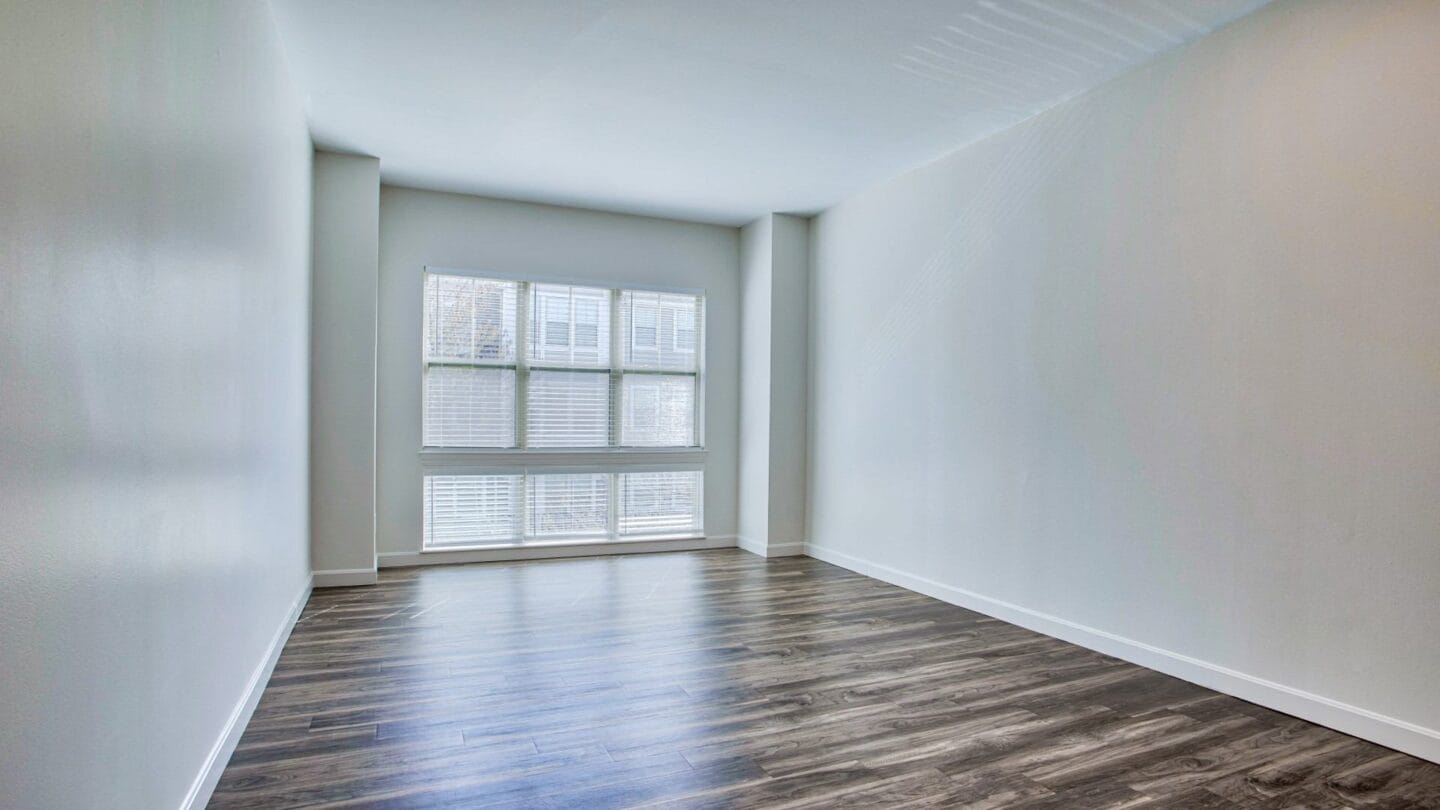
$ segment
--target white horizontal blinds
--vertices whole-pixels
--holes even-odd
[[[458,476],[427,476],[424,480],[423,503],[423,530],[425,547],[470,546],[515,542],[523,532],[521,502],[523,479],[520,475],[476,475]]]
[[[603,473],[584,474],[545,474],[528,476],[526,491],[526,534],[531,537],[542,538],[601,536],[610,534],[610,493],[611,475]]]
[[[610,403],[610,383],[608,373],[536,370],[530,372],[527,393],[527,447],[550,448],[606,447],[609,443]]]
[[[619,443],[623,446],[669,447],[698,445],[698,398],[703,329],[703,299],[694,295],[627,290],[620,292],[621,400]]]
[[[696,382],[694,376],[647,374],[630,374],[623,376],[621,435],[623,445],[657,447],[690,446],[696,444],[695,429],[695,396]]]
[[[531,366],[548,367],[608,369],[610,365],[610,293],[609,289],[537,283],[530,285],[528,348],[527,355]]]
[[[700,471],[669,472],[618,473],[617,533],[622,536],[682,534],[699,533],[702,527],[703,475]]]
[[[516,372],[512,369],[482,368],[435,365],[425,369],[424,416],[424,445],[432,447],[515,447],[515,431],[513,406]]]
[[[526,357],[528,368],[525,409],[525,446],[541,448],[607,447],[610,443],[613,392],[610,380],[611,343],[610,324],[610,293],[608,289],[549,284],[530,284]]]
[[[620,308],[623,354],[623,368],[627,370],[648,370],[696,373],[699,369],[699,339],[703,312],[699,296],[657,292],[624,290],[620,295]]]
[[[514,405],[517,381],[516,332],[519,283],[429,273],[425,276],[423,444],[432,447],[513,447],[517,445]]]
[[[484,475],[427,475],[423,481],[423,540],[425,548],[449,548],[521,543],[540,543],[584,539],[625,539],[700,534],[703,530],[703,472],[691,471]]]
[[[424,283],[424,329],[423,438],[425,446],[464,449],[515,448],[535,450],[629,447],[698,447],[702,385],[704,300],[702,296],[542,283],[506,281],[427,272]],[[703,475],[699,470],[639,472],[632,453],[597,454],[593,463],[583,462],[552,473],[517,462],[509,471],[478,454],[468,462],[490,474],[453,474],[441,468],[423,478],[424,547],[435,548],[699,535],[703,530]],[[446,459],[450,470],[461,469],[462,453]]]
[[[487,362],[513,365],[515,360],[515,331],[518,293],[518,283],[461,276],[426,274],[425,340],[427,361]]]

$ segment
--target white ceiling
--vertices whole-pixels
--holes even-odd
[[[738,225],[767,212],[815,213],[849,194],[1021,120],[1261,6],[1267,0],[417,0],[273,0],[287,52],[307,99],[311,128],[320,147],[378,155],[386,183]]]

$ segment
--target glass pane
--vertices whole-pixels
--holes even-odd
[[[621,444],[625,446],[667,446],[684,447],[697,445],[695,425],[695,396],[696,378],[689,375],[628,374],[623,376]]]
[[[516,437],[514,420],[515,370],[509,369],[456,366],[427,366],[424,375],[424,400],[423,445],[431,447],[514,447]]]
[[[606,289],[537,283],[530,286],[529,360],[532,364],[571,367],[604,368],[610,365],[610,291]]]
[[[428,360],[483,360],[499,362],[515,362],[515,331],[518,291],[518,283],[459,276],[428,274],[425,279],[425,349]]]
[[[608,372],[533,371],[529,377],[527,396],[526,429],[527,447],[603,447],[609,444],[610,380]]]
[[[637,535],[695,533],[701,531],[701,510],[703,483],[702,473],[698,471],[678,472],[627,473],[619,475],[618,532],[622,535]]]
[[[620,305],[624,368],[676,371],[698,371],[698,331],[701,325],[701,300],[698,296],[639,291],[622,291]]]
[[[518,541],[522,531],[520,524],[521,476],[490,475],[486,476],[428,476],[424,478],[423,511],[424,547],[492,544]]]
[[[527,490],[528,518],[527,534],[536,537],[554,537],[608,534],[609,517],[609,494],[610,474],[550,474],[529,476]]]

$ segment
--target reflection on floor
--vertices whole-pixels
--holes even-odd
[[[1440,807],[1440,767],[808,558],[762,559],[737,550],[387,570],[375,587],[318,591],[307,606],[212,801],[212,807],[284,807],[331,803],[412,807],[846,806],[1087,807]]]

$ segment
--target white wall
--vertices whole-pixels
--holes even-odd
[[[802,553],[804,542],[807,324],[809,257],[809,222],[801,217],[769,213],[741,229],[742,311],[740,413],[739,546],[766,557]]]
[[[1191,658],[1197,673],[1208,663],[1236,671],[1234,684],[1261,679],[1402,721],[1388,741],[1435,758],[1440,752],[1440,420],[1440,3],[1352,1],[1280,2],[1162,60],[1004,133],[857,196],[819,217],[813,235],[810,542],[816,555],[1023,615],[1046,614],[1062,632],[1097,630]],[[1386,724],[1360,711],[1344,722]]]
[[[770,357],[771,384],[770,389],[770,521],[769,544],[771,556],[801,552],[805,535],[807,376],[808,278],[810,270],[809,220],[775,213],[772,238]]]
[[[770,404],[771,370],[770,356],[773,216],[767,214],[742,228],[740,237],[741,289],[741,365],[738,465],[738,545],[754,553],[765,555],[768,547],[770,486]]]
[[[736,529],[736,456],[738,421],[739,234],[732,228],[506,201],[385,186],[381,191],[380,230],[378,457],[378,547],[380,554],[419,551],[421,544],[421,368],[422,274],[426,266],[475,270],[622,285],[627,283],[704,289],[707,293],[705,418],[707,454],[705,466],[705,519],[707,536],[734,536]]]
[[[314,161],[311,419],[311,556],[318,586],[344,586],[375,583],[376,399],[376,353],[379,211],[379,160],[374,157],[317,152]]]
[[[0,805],[19,808],[172,808],[182,804],[307,579],[307,388],[311,149],[300,101],[288,78],[265,3],[6,3],[0,10],[0,178],[0,652]]]

